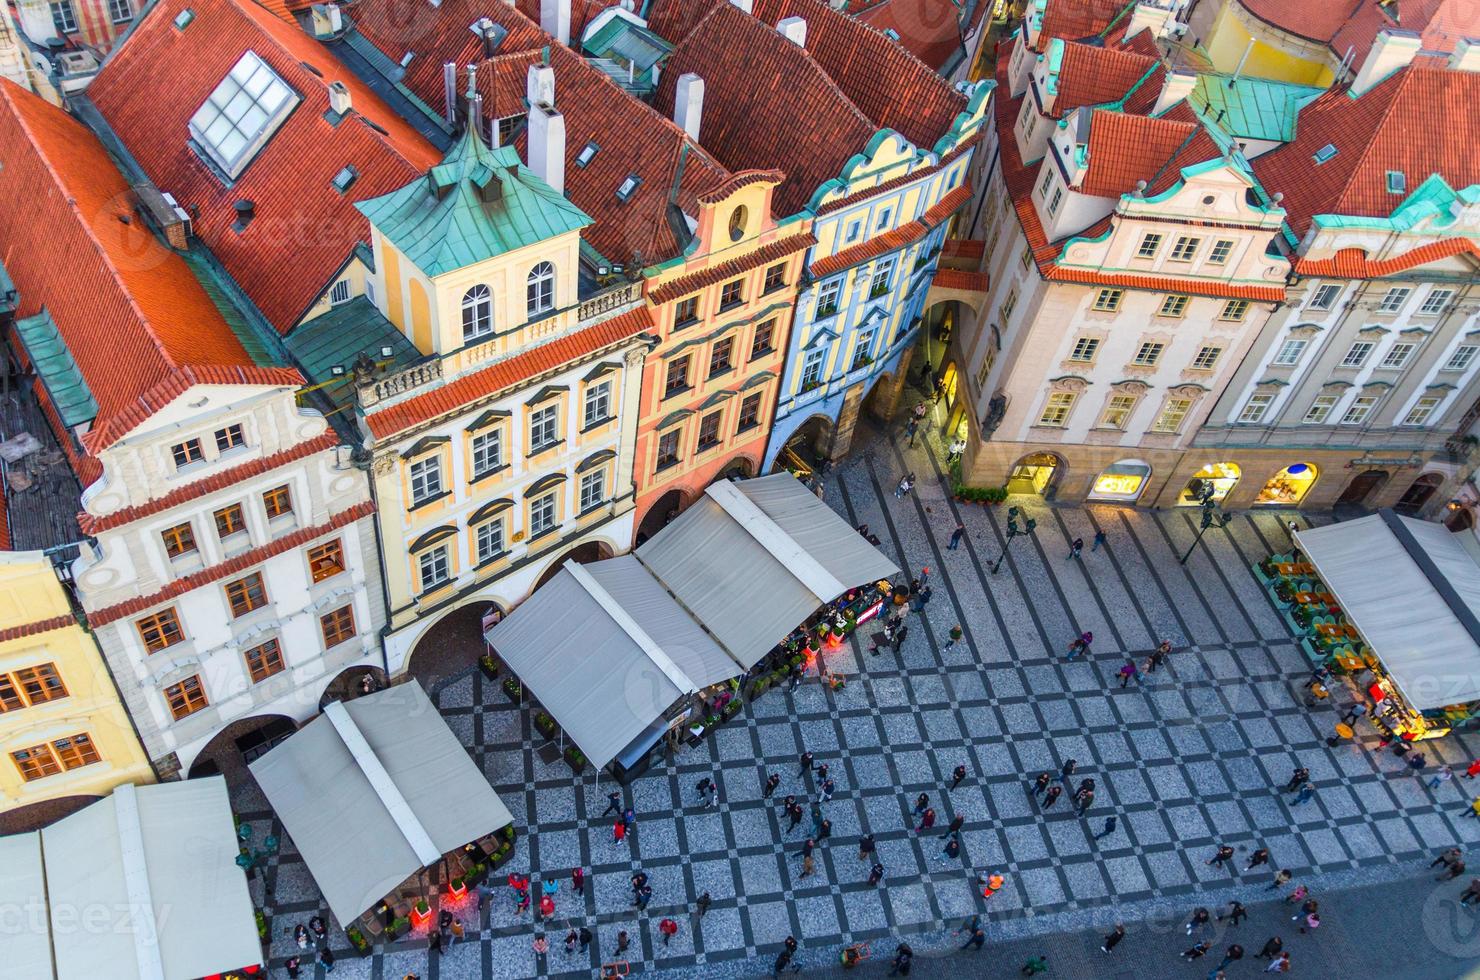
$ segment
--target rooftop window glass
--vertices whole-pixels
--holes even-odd
[[[297,103],[298,97],[276,73],[254,53],[249,51],[242,57],[191,118],[189,128],[192,137],[228,177],[236,178]]]

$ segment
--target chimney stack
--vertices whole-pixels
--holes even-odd
[[[780,20],[776,25],[776,30],[790,41],[805,49],[806,45],[807,26],[805,18],[793,16]]]
[[[1410,64],[1423,45],[1420,36],[1415,32],[1383,28],[1378,34],[1372,46],[1357,72],[1350,89],[1351,96],[1360,97],[1396,71]]]
[[[1150,29],[1154,40],[1164,35],[1173,19],[1173,10],[1139,2],[1132,10],[1127,21],[1124,38],[1128,40],[1143,30]]]
[[[564,117],[554,108],[555,88],[553,69],[546,65],[531,65],[527,75],[527,94],[530,105],[527,117],[528,166],[533,172],[559,193],[564,193],[566,130]]]
[[[454,123],[456,118],[456,95],[457,71],[455,62],[445,62],[443,66],[444,94],[444,120],[449,124]]]
[[[699,141],[705,85],[703,79],[695,73],[689,72],[680,76],[676,83],[674,107],[674,122],[681,128],[695,141]]]
[[[337,3],[316,3],[311,6],[311,17],[310,24],[313,35],[317,38],[323,38],[330,37],[339,33],[343,28],[342,15]]]
[[[473,132],[481,137],[483,121],[483,102],[481,94],[478,90],[476,80],[477,64],[469,64],[467,68],[468,78],[468,86],[466,94],[467,106],[467,118],[466,125]]]
[[[753,0],[730,0],[731,4],[747,14],[753,14]]]
[[[1480,40],[1468,38],[1462,38],[1456,44],[1448,60],[1448,66],[1451,70],[1475,72],[1480,71]]]
[[[342,81],[332,81],[328,87],[328,94],[331,111],[341,116],[347,114],[351,108],[351,96],[349,91]]]
[[[1199,77],[1195,73],[1174,71],[1166,73],[1162,88],[1151,114],[1157,115],[1188,97],[1195,86]]]
[[[560,43],[568,45],[570,40],[571,10],[571,0],[540,0],[540,27],[548,34],[556,38]]]

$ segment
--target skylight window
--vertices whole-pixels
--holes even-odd
[[[189,134],[230,179],[237,177],[284,120],[300,99],[283,80],[254,53],[247,51],[189,121]]]
[[[341,193],[345,193],[353,184],[358,176],[358,170],[352,165],[345,165],[335,176],[332,181],[334,187]]]
[[[1327,162],[1336,156],[1338,151],[1334,144],[1328,143],[1316,151],[1313,156],[1314,163],[1321,164]]]
[[[195,15],[191,9],[187,8],[180,11],[174,19],[173,23],[176,28],[183,31],[193,20]]]
[[[576,159],[577,166],[584,168],[589,164],[600,149],[598,145],[594,142],[588,142],[579,153]]]
[[[1394,194],[1401,194],[1405,192],[1406,188],[1406,176],[1403,171],[1386,171],[1386,187],[1388,192]]]
[[[629,174],[628,176],[617,189],[616,195],[620,201],[628,201],[641,183],[641,178],[635,174]]]

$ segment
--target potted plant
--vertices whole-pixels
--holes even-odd
[[[514,841],[516,834],[515,830],[512,824],[505,827],[502,832],[505,840],[512,843]]]
[[[739,710],[743,703],[738,699],[734,699],[727,703],[723,710],[723,714],[726,719],[733,717]]]
[[[498,661],[490,654],[484,654],[478,658],[478,666],[484,677],[490,681],[497,680],[500,672],[500,667]]]
[[[415,907],[416,913],[420,916],[425,917],[429,912],[429,902],[424,898],[416,900]]]
[[[509,677],[504,680],[502,684],[502,688],[507,697],[513,702],[518,703],[522,695],[522,688],[517,678],[513,677]]]
[[[260,910],[255,910],[255,918],[260,941],[267,942],[269,938],[269,926],[264,912]]]
[[[720,720],[720,715],[716,713],[709,713],[706,717],[706,727],[712,727],[718,724]]]
[[[393,941],[408,932],[410,928],[410,920],[406,917],[402,916],[394,919],[386,931],[389,940]]]
[[[534,723],[536,728],[545,738],[550,739],[554,738],[558,730],[558,728],[553,718],[543,710],[535,714]]]
[[[584,769],[587,761],[585,756],[575,745],[567,747],[563,756],[574,772],[579,773]]]
[[[346,935],[357,955],[361,957],[367,956],[371,951],[371,946],[364,934],[356,926],[351,926],[346,929]]]

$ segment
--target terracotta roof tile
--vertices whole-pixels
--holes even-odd
[[[1305,276],[1329,276],[1356,279],[1384,277],[1457,255],[1466,255],[1480,261],[1480,246],[1470,239],[1460,238],[1449,238],[1419,246],[1393,258],[1382,260],[1368,260],[1366,250],[1358,248],[1341,249],[1330,258],[1320,259],[1299,258],[1295,264],[1295,273]]]
[[[366,424],[375,438],[383,440],[416,425],[452,412],[465,405],[552,370],[653,328],[653,307],[644,306],[637,309],[522,352],[438,387],[367,415]]]
[[[77,625],[77,620],[71,616],[56,616],[11,627],[0,630],[0,644],[10,641],[40,634],[71,626]]]
[[[865,23],[881,31],[892,28],[899,36],[898,43],[938,73],[964,50],[957,6],[952,0],[884,0],[863,10],[852,8],[848,11]],[[982,2],[976,6],[984,9],[990,3]]]
[[[650,294],[652,302],[660,305],[682,297],[699,289],[716,284],[744,272],[770,264],[796,252],[817,245],[817,239],[810,233],[792,235],[770,243],[743,256],[667,282]]]
[[[1248,13],[1270,25],[1288,33],[1326,44],[1361,8],[1372,4],[1372,0],[1322,0],[1318,2],[1299,3],[1288,0],[1236,0]]]
[[[1451,187],[1463,188],[1480,182],[1480,156],[1474,152],[1475,133],[1480,133],[1480,73],[1413,65],[1391,76],[1354,100],[1345,87],[1328,90],[1298,113],[1295,140],[1257,158],[1251,163],[1262,184],[1272,193],[1283,191],[1288,223],[1298,237],[1304,234],[1315,214],[1387,217],[1405,196],[1387,192],[1387,171],[1402,172],[1410,192],[1433,174],[1440,174]],[[1337,155],[1317,165],[1313,155],[1327,145],[1335,146]]]
[[[0,208],[0,242],[6,266],[20,291],[20,317],[48,308],[98,403],[98,415],[84,442],[94,451],[105,447],[146,416],[154,393],[163,387],[182,392],[197,377],[229,383],[301,384],[296,370],[258,367],[183,261],[154,238],[134,211],[132,191],[96,138],[69,115],[6,81],[0,85],[0,199],[27,202],[27,208]]]
[[[372,514],[375,506],[369,500],[333,515],[326,523],[297,530],[221,563],[173,580],[164,588],[152,594],[131,599],[88,613],[86,618],[91,625],[99,626],[136,614],[207,584],[238,574],[267,559],[301,547],[322,536]]]
[[[1046,38],[1060,38],[1071,40],[1093,37],[1107,30],[1136,0],[1118,0],[1049,0],[1040,31],[1040,48],[1046,45]]]
[[[1125,50],[1119,50],[1078,43],[1066,43],[1058,77],[1058,93],[1054,103],[1054,115],[1061,118],[1077,108],[1119,101],[1158,64],[1156,57]]]
[[[163,0],[147,9],[89,88],[88,95],[152,180],[187,208],[199,212],[193,227],[265,316],[281,333],[289,330],[329,284],[359,241],[368,240],[368,225],[351,204],[403,186],[439,161],[440,154],[314,39],[248,0]],[[229,188],[187,144],[188,120],[246,50],[255,51],[303,100]],[[334,126],[327,119],[329,82],[342,81],[350,92],[353,112]],[[257,215],[244,231],[234,231],[235,201],[253,200]],[[346,195],[331,185],[336,172],[351,163],[360,174]],[[173,18],[188,6],[195,18],[184,31],[174,28]]]
[[[985,241],[974,239],[946,239],[942,248],[942,258],[957,258],[971,260],[979,260],[983,257],[985,250]]]
[[[78,523],[85,534],[93,535],[169,509],[173,507],[243,481],[272,471],[287,464],[331,449],[339,443],[334,431],[329,430],[314,438],[300,443],[290,448],[241,465],[224,469],[141,504],[103,515],[95,515],[84,511],[78,514]]]
[[[1078,190],[1085,194],[1102,197],[1116,197],[1133,191],[1137,182],[1143,180],[1150,186],[1164,166],[1202,130],[1195,124],[1100,110],[1093,110],[1087,151],[1088,162]]]
[[[987,273],[947,268],[941,268],[936,271],[932,285],[944,288],[950,288],[981,292],[986,293],[989,288],[990,278]]]

